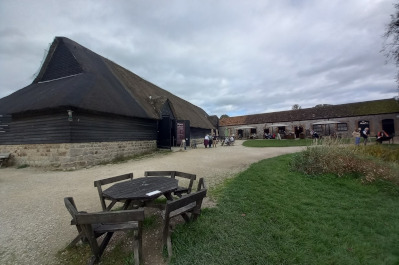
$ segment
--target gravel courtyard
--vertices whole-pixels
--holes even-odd
[[[97,190],[93,185],[94,180],[110,177],[126,173],[133,172],[135,178],[142,176],[145,170],[176,170],[196,174],[197,178],[204,177],[208,187],[215,186],[224,180],[247,168],[250,164],[260,160],[284,154],[301,151],[304,147],[266,148],[247,148],[242,145],[242,141],[237,141],[234,146],[217,146],[217,148],[205,149],[202,144],[197,149],[179,150],[165,155],[159,154],[119,164],[111,164],[73,171],[46,171],[42,169],[32,168],[17,169],[13,168],[0,168],[0,175],[0,264],[8,265],[23,264],[55,264],[54,255],[68,244],[76,235],[76,228],[70,225],[70,216],[64,205],[63,198],[71,195],[77,204],[78,210],[92,212],[101,210]]]

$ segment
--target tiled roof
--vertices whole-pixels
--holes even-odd
[[[336,118],[359,116],[393,113],[399,113],[399,102],[393,99],[386,99],[384,100],[379,100],[346,104],[338,105],[330,105],[322,107],[318,107],[303,109],[286,111],[267,113],[232,117],[222,118],[219,122],[219,126],[232,126],[252,124],[272,123],[279,122],[289,122],[307,120],[329,119]]]

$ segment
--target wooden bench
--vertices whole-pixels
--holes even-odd
[[[134,256],[135,264],[140,264],[142,256],[142,224],[144,220],[144,209],[117,211],[100,212],[94,213],[78,212],[76,206],[72,197],[66,197],[64,200],[65,205],[72,218],[71,225],[75,225],[77,227],[79,234],[70,245],[75,244],[81,239],[89,244],[93,255],[87,264],[93,264],[98,263],[106,247],[110,241],[114,233],[120,231],[134,231],[133,240]],[[96,238],[102,238],[100,246]]]
[[[10,158],[11,157],[11,153],[0,153],[0,167],[2,166],[3,162],[7,162]]]
[[[129,179],[132,180],[133,178],[133,173],[127,173],[129,174],[125,174],[109,178],[94,181],[94,187],[97,187],[98,192],[103,211],[110,211],[113,206],[115,205],[116,201],[112,201],[107,207],[105,199],[106,200],[111,200],[108,198],[104,197],[103,193],[102,186],[105,185],[125,180]]]
[[[172,255],[172,244],[171,239],[172,229],[170,225],[170,220],[175,217],[181,215],[187,223],[197,219],[200,214],[202,202],[205,196],[206,198],[207,189],[202,189],[196,192],[191,193],[176,200],[167,202],[165,209],[162,213],[162,216],[164,220],[163,237],[163,244],[167,246],[168,253],[169,259]],[[203,179],[199,185],[199,188],[204,185]],[[190,212],[190,216],[186,215]]]

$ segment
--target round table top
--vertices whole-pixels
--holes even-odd
[[[165,177],[144,177],[116,183],[107,189],[103,191],[104,196],[111,199],[116,200],[152,200],[166,193],[174,191],[178,188],[178,180],[173,178]]]

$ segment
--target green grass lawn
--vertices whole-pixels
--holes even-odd
[[[218,199],[218,207],[204,210],[200,218],[195,222],[177,227],[172,238],[174,255],[170,264],[284,264],[399,264],[399,190],[397,186],[385,189],[389,182],[383,185],[371,184],[362,184],[359,179],[347,177],[338,178],[332,175],[326,175],[318,177],[308,177],[289,170],[292,155],[286,155],[253,164],[249,169],[228,181],[224,187],[212,192]]]
[[[277,140],[273,139],[259,139],[257,140],[247,140],[243,142],[243,145],[247,147],[279,147],[300,146],[310,146],[312,143],[312,139],[300,139],[296,140],[292,139]]]
[[[280,147],[299,146],[309,146],[315,143],[312,139],[285,139],[281,140],[269,139],[258,139],[256,140],[247,140],[243,142],[243,145],[247,147]],[[340,142],[345,144],[352,143],[352,139],[345,138],[339,140]],[[318,144],[322,144],[324,140],[325,139],[320,139],[322,140],[318,140]]]

